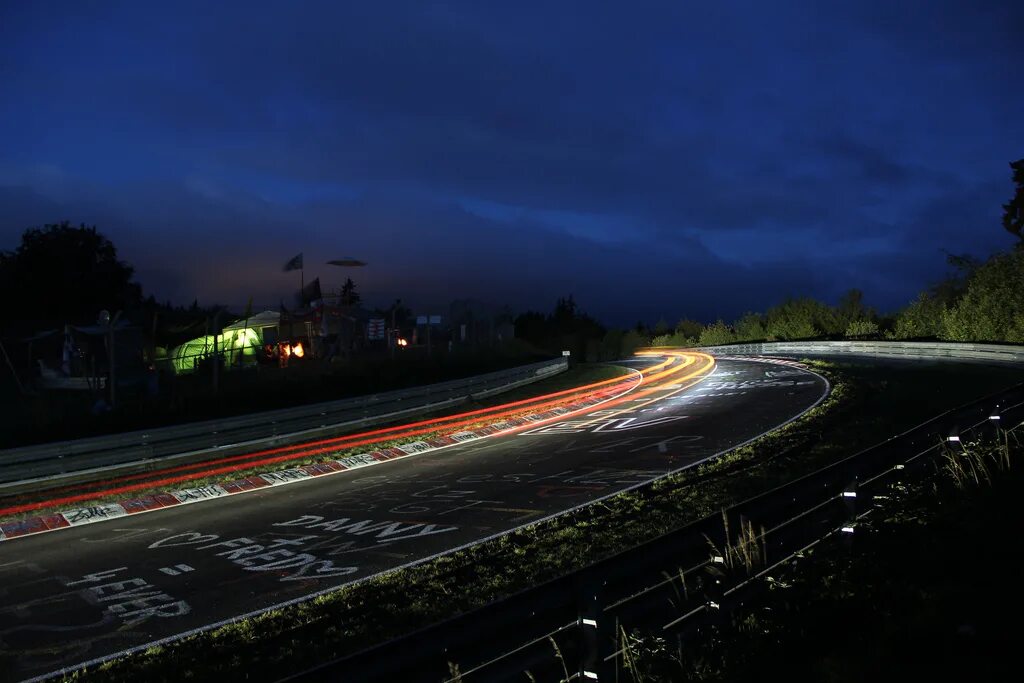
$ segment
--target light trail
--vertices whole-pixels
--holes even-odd
[[[391,433],[390,440],[436,432],[440,429],[453,429],[479,423],[480,417],[458,420],[468,415],[478,416],[487,414],[488,419],[512,417],[522,413],[522,409],[508,410],[510,406],[521,406],[547,400],[530,408],[534,410],[559,405],[565,401],[546,401],[554,396],[574,394],[580,397],[600,396],[616,387],[581,393],[585,389],[617,382],[621,385],[635,383],[626,391],[601,403],[606,406],[614,406],[626,401],[649,395],[663,389],[660,381],[671,377],[701,360],[703,364],[692,372],[674,379],[676,383],[699,377],[714,368],[715,360],[707,354],[668,351],[663,354],[645,352],[637,355],[667,355],[668,359],[650,368],[659,370],[652,374],[640,373],[639,382],[632,378],[626,382],[618,378],[515,402],[441,418],[293,446],[283,447],[139,475],[133,475],[120,481],[173,473],[187,469],[208,468],[200,471],[51,499],[11,506],[0,510],[0,515],[17,514],[45,508],[57,508],[65,505],[138,491],[152,489],[322,454],[336,450],[381,443],[380,434]],[[553,417],[500,431],[495,434],[507,435],[566,418],[566,414]],[[227,462],[233,464],[210,468],[210,464],[220,464]],[[568,414],[592,410],[594,405]],[[93,485],[108,486],[113,480]],[[273,457],[260,456],[284,453]],[[647,388],[637,391],[646,384]],[[407,428],[425,425],[415,429]]]
[[[135,481],[235,462],[254,461],[275,454],[301,451],[301,457],[341,448],[351,448],[374,443],[430,433],[443,429],[454,429],[476,424],[482,416],[505,417],[516,415],[519,411],[510,411],[514,407],[527,407],[541,401],[548,401],[532,407],[533,409],[558,406],[570,398],[578,399],[590,394],[599,395],[605,392],[612,392],[638,379],[643,383],[644,375],[640,373],[626,378],[616,377],[585,385],[495,406],[363,432],[257,451],[112,478],[101,481],[49,489],[43,493],[52,495],[67,491],[80,491],[94,490],[114,484]],[[659,370],[675,362],[675,358],[670,357],[648,370]],[[0,514],[10,513],[17,506],[0,509]],[[331,446],[315,451],[309,449],[314,446]],[[592,391],[603,386],[608,387],[600,391]],[[558,400],[548,400],[560,396],[565,398]],[[379,437],[389,435],[385,440]]]

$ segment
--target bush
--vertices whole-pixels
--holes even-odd
[[[633,355],[637,349],[648,345],[648,339],[636,330],[631,329],[623,335],[621,343],[621,358],[627,358]]]
[[[845,331],[844,336],[848,338],[858,338],[878,336],[879,332],[879,325],[871,320],[863,319],[861,320],[854,320],[850,322]]]
[[[944,307],[941,302],[926,293],[921,293],[917,299],[899,313],[896,318],[892,336],[897,339],[908,339],[932,337],[939,336],[941,325],[941,319]]]
[[[655,336],[651,341],[651,347],[691,347],[696,345],[697,339],[689,337],[678,331],[673,334],[664,334]]]
[[[733,332],[721,319],[714,323],[705,327],[702,331],[699,338],[699,344],[702,346],[713,346],[734,343],[736,340]]]
[[[749,341],[761,341],[767,338],[767,333],[764,326],[763,320],[761,315],[756,313],[748,312],[739,318],[734,324],[736,340],[740,342]]]
[[[956,341],[991,341],[1024,342],[1024,250],[1017,250],[1011,253],[995,255],[974,271],[968,282],[966,292],[953,306],[941,312],[941,338]]]
[[[768,310],[766,317],[766,326],[767,336],[772,339],[791,340],[812,338],[825,334],[838,333],[843,330],[837,327],[836,312],[828,305],[810,298],[790,299],[779,305]]]

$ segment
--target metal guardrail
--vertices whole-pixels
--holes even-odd
[[[477,376],[384,393],[161,428],[9,449],[0,451],[0,484],[133,463],[174,456],[195,456],[207,452],[260,444],[283,445],[334,433],[343,427],[360,427],[412,414],[443,408],[529,383],[564,371],[569,365],[564,357]]]
[[[882,443],[733,506],[728,509],[578,571],[521,592],[506,599],[364,651],[291,676],[283,680],[405,681],[492,682],[523,680],[526,670],[537,680],[616,680],[624,650],[618,637],[621,629],[643,628],[666,634],[681,634],[724,613],[730,604],[737,604],[758,579],[800,551],[838,533],[849,540],[856,538],[856,521],[870,512],[872,495],[881,495],[889,483],[926,466],[951,434],[967,435],[1024,421],[1024,384],[944,413]],[[764,561],[752,571],[732,565],[728,548],[745,520],[753,521]],[[459,665],[457,676],[450,665]],[[729,523],[728,538],[723,519]]]
[[[698,349],[712,355],[768,355],[811,356],[818,355],[841,356],[867,356],[930,360],[953,360],[958,362],[971,361],[1006,363],[1024,363],[1024,346],[973,343],[877,341],[795,341],[791,342],[765,342],[704,347]]]

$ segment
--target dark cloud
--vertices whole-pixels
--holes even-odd
[[[992,217],[1009,192],[1006,162],[1021,155],[1009,142],[1024,139],[1023,98],[1014,78],[1024,55],[1018,35],[1024,12],[1010,3],[690,4],[657,1],[636,8],[614,3],[407,3],[273,5],[257,11],[242,3],[82,5],[57,14],[24,5],[8,13],[0,48],[0,129],[4,138],[0,184],[26,187],[51,200],[74,221],[101,218],[154,277],[175,297],[240,297],[244,288],[285,286],[281,279],[259,280],[266,263],[302,244],[369,252],[381,266],[361,276],[383,296],[401,296],[406,286],[433,297],[475,295],[537,307],[569,289],[619,320],[650,310],[666,315],[730,315],[786,294],[834,295],[848,287],[864,287],[882,308],[900,304],[942,271],[942,251],[984,253],[1007,245]],[[5,196],[4,229],[51,220],[39,203]],[[61,182],[35,172],[42,165],[54,168]],[[181,245],[207,246],[187,259]],[[217,268],[217,249],[233,255]],[[88,50],[67,50],[87,38]]]

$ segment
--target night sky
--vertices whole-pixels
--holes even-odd
[[[434,3],[421,1],[303,3],[3,2],[0,6],[0,248],[14,248],[24,228],[60,220],[97,224],[134,266],[146,292],[179,303],[268,304],[290,297],[296,274],[280,272],[287,258],[304,251],[307,277],[337,285],[346,274],[322,262],[347,255],[371,263],[353,274],[368,304],[386,305],[399,296],[420,313],[442,312],[455,297],[548,311],[558,296],[572,293],[583,308],[611,324],[735,315],[802,294],[833,301],[849,287],[864,289],[868,303],[887,311],[902,305],[946,271],[943,250],[984,256],[1013,242],[998,223],[1002,205],[1012,194],[1008,162],[1024,155],[1024,2],[594,2]]]

